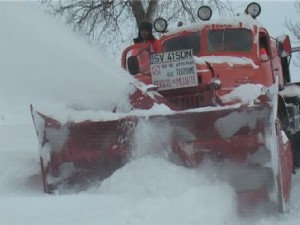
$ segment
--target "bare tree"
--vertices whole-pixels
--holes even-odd
[[[132,39],[137,33],[137,26],[143,21],[148,21],[152,22],[155,17],[164,17],[168,22],[176,24],[179,20],[184,23],[189,22],[195,22],[198,20],[197,16],[197,9],[202,5],[207,4],[217,11],[219,15],[234,14],[229,0],[181,0],[125,0],[60,0],[56,1],[46,0],[41,1],[49,7],[50,13],[63,17],[70,26],[75,30],[86,36],[91,41],[98,41],[102,47],[109,46],[115,47],[117,49],[111,49],[113,52],[118,51],[130,43]]]
[[[298,44],[300,45],[300,22],[294,22],[290,20],[286,20],[286,26],[296,39]],[[297,54],[296,60],[293,60],[294,63],[299,67],[300,67],[300,54]],[[295,3],[295,7],[300,17],[300,1],[296,1]]]

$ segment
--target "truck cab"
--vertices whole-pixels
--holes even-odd
[[[266,30],[256,19],[257,15],[247,11],[245,14],[222,20],[209,20],[209,18],[202,18],[202,22],[192,24],[171,29],[167,31],[167,23],[163,18],[158,18],[154,23],[154,28],[158,31],[163,33],[162,37],[157,40],[157,48],[155,52],[149,43],[144,43],[130,46],[124,50],[122,57],[122,66],[139,80],[147,84],[153,84],[157,86],[160,93],[166,98],[177,106],[180,110],[185,109],[209,106],[233,104],[239,100],[226,102],[222,96],[230,93],[234,88],[245,84],[262,85],[266,87],[270,87],[278,81],[279,88],[282,89],[285,81],[282,65],[282,60],[278,52],[278,44],[276,40],[271,38]],[[198,16],[203,11],[208,11],[209,7],[203,6],[198,10]],[[194,57],[186,58],[186,51],[191,51]],[[206,15],[209,13],[202,13]]]

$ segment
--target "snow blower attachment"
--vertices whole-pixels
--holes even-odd
[[[113,112],[98,112],[98,119],[85,117],[80,120],[74,120],[69,116],[65,116],[69,120],[63,120],[56,116],[50,116],[49,112],[30,108],[40,144],[40,155],[44,189],[45,193],[51,193],[65,187],[80,184],[84,189],[86,184],[94,180],[100,180],[112,173],[130,159],[134,146],[138,124],[143,123],[154,124],[158,132],[167,132],[165,143],[165,156],[171,160],[178,159],[177,163],[192,168],[200,167],[208,162],[217,172],[218,177],[228,183],[234,188],[241,211],[254,210],[261,206],[271,206],[281,212],[287,212],[290,192],[293,164],[290,140],[300,131],[299,98],[291,98],[287,107],[284,95],[279,91],[285,88],[290,77],[288,67],[291,50],[288,36],[277,37],[276,41],[270,38],[266,30],[255,19],[261,10],[257,3],[247,6],[246,15],[241,15],[228,20],[209,21],[211,10],[207,7],[200,8],[197,15],[205,21],[191,26],[182,26],[164,33],[157,42],[155,52],[150,42],[135,44],[125,49],[122,55],[122,67],[142,83],[132,84],[133,89],[128,96],[130,104],[127,112],[121,111],[117,105]],[[159,31],[167,31],[167,22],[160,18],[153,26]],[[300,146],[293,146],[295,152]],[[78,115],[83,112],[72,112]]]

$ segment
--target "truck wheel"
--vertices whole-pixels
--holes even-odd
[[[298,132],[291,137],[291,143],[293,155],[293,160],[295,168],[296,167],[300,167],[300,131]]]

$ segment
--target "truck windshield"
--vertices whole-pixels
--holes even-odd
[[[252,33],[250,30],[242,28],[235,28],[237,29],[230,28],[232,29],[212,30],[208,31],[207,36],[207,51],[210,52],[250,52],[252,47],[253,37]]]
[[[168,40],[164,43],[163,48],[164,46],[164,51],[176,51],[189,49],[193,49],[193,54],[199,54],[200,52],[201,46],[201,37],[199,32],[194,32],[196,33],[192,33],[185,35],[176,37]]]

